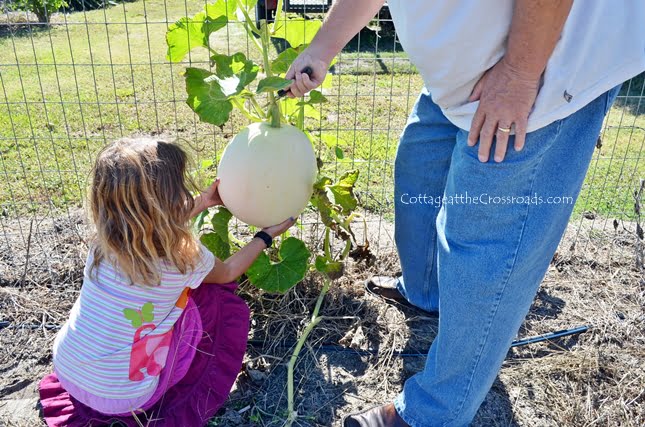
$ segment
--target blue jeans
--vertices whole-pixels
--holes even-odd
[[[524,149],[518,153],[513,149],[514,137],[510,138],[505,161],[480,163],[477,156],[478,146],[467,146],[468,132],[458,128],[448,121],[426,91],[421,93],[402,135],[395,162],[395,239],[404,273],[398,287],[412,304],[427,310],[439,310],[439,329],[428,353],[425,369],[408,380],[395,402],[396,410],[411,427],[450,426],[466,426],[471,422],[490,388],[529,308],[565,229],[581,187],[605,116],[619,91],[619,86],[602,95],[574,114],[527,135]]]

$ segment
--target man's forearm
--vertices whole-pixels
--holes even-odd
[[[507,50],[504,60],[512,69],[530,78],[539,78],[543,72],[559,38],[572,6],[573,0],[517,0],[515,3]]]
[[[333,5],[328,14],[323,25],[312,42],[311,48],[316,49],[319,56],[326,61],[331,61],[343,48],[377,13],[384,4],[384,0],[336,0]]]

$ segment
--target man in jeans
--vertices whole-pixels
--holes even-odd
[[[424,370],[409,379],[395,401],[345,418],[344,426],[380,427],[389,426],[465,426],[471,422],[497,374],[512,341],[522,323],[567,224],[574,204],[553,201],[578,196],[602,123],[622,83],[645,69],[645,0],[604,1],[600,0],[396,0],[388,2],[401,44],[422,75],[425,85],[402,135],[395,163],[395,238],[402,265],[403,278],[371,282],[372,292],[407,302],[425,311],[439,312],[439,332],[431,346]],[[332,58],[378,11],[384,0],[337,0],[316,38],[296,60],[286,76],[295,80],[290,89],[292,96],[300,96],[322,83]],[[313,69],[311,78],[301,72],[307,65]],[[427,201],[443,200],[441,207]]]

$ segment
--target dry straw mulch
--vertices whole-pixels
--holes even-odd
[[[597,220],[588,220],[570,226],[519,335],[525,337],[586,324],[593,328],[582,335],[511,349],[495,384],[475,419],[475,426],[645,426],[645,280],[642,263],[642,246],[633,223],[620,223],[615,229]],[[392,225],[376,217],[369,217],[367,233],[378,258],[373,266],[350,264],[345,277],[339,280],[326,299],[322,313],[328,318],[317,327],[301,356],[296,375],[298,411],[302,416],[299,425],[334,426],[343,414],[390,400],[399,392],[404,381],[423,367],[424,357],[400,357],[396,352],[417,353],[426,350],[437,331],[437,322],[409,309],[391,306],[364,294],[361,281],[373,274],[392,274],[399,269],[392,238]],[[88,231],[79,211],[53,220],[3,220],[0,232],[0,321],[6,322],[0,330],[0,425],[37,426],[36,381],[51,368],[51,345],[58,325],[62,324],[80,288]],[[286,406],[285,365],[297,332],[305,326],[320,286],[314,274],[285,296],[266,295],[244,284],[241,291],[253,310],[252,337],[244,368],[227,405],[213,425],[236,426],[281,426]],[[315,245],[323,229],[307,225],[302,237]],[[375,355],[353,353],[351,349],[379,352]],[[346,346],[346,352],[328,344]]]

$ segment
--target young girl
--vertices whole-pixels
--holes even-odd
[[[94,166],[89,198],[89,208],[96,231],[87,259],[81,292],[54,343],[53,356],[54,373],[46,376],[39,385],[44,417],[49,426],[85,426],[110,425],[117,422],[130,426],[147,425],[181,427],[197,427],[206,424],[225,400],[241,367],[249,326],[249,312],[246,305],[235,293],[235,282],[274,238],[295,223],[293,219],[263,230],[245,247],[225,261],[218,260],[191,235],[189,220],[205,209],[222,203],[217,190],[218,181],[194,200],[187,187],[186,154],[175,144],[149,139],[121,139],[103,149]]]

